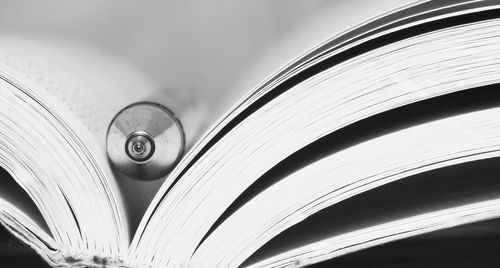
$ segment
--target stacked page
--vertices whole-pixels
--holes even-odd
[[[302,267],[391,241],[451,227],[500,217],[500,194],[493,186],[494,178],[480,180],[471,175],[460,177],[461,181],[476,182],[477,190],[454,196],[453,180],[448,179],[450,197],[419,202],[414,206],[387,207],[385,214],[360,215],[356,221],[347,219],[360,208],[354,205],[342,213],[333,211],[325,219],[317,216],[356,198],[369,206],[368,192],[381,191],[385,197],[387,187],[415,182],[417,176],[498,157],[500,153],[500,96],[497,89],[500,78],[500,5],[494,1],[462,1],[450,3],[420,1],[400,6],[388,6],[383,13],[343,32],[333,33],[330,38],[289,63],[248,93],[218,120],[213,117],[218,104],[207,104],[179,90],[165,90],[125,61],[97,49],[63,40],[27,38],[3,35],[0,44],[0,166],[10,175],[9,190],[0,192],[0,222],[53,266],[128,267]],[[173,111],[184,129],[187,152],[169,175],[162,179],[162,186],[146,193],[117,171],[107,159],[106,134],[111,121],[124,107],[137,102],[159,103]],[[438,190],[437,185],[428,179],[421,187],[407,188],[408,196],[427,196],[425,189]],[[137,208],[133,202],[150,202],[145,212]],[[322,228],[315,228],[314,218],[320,220]],[[26,192],[23,198],[14,197],[18,192]]]

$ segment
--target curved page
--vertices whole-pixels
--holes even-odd
[[[156,256],[168,256],[166,262],[182,265],[191,255],[210,227],[239,194],[274,165],[304,146],[338,129],[373,115],[410,103],[449,93],[499,82],[498,66],[498,37],[496,33],[499,21],[493,19],[484,21],[458,22],[455,26],[413,36],[375,49],[337,64],[280,94],[246,117],[227,134],[220,137],[215,146],[206,149],[192,166],[184,160],[167,181],[180,179],[170,190],[167,195],[157,195],[133,240],[132,251],[141,240],[140,250],[133,253],[134,258],[156,260]]]

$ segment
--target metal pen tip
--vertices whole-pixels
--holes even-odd
[[[112,121],[109,127],[107,135],[107,151],[110,161],[116,170],[128,176],[142,180],[152,180],[160,178],[166,175],[171,170],[181,157],[184,150],[185,140],[183,129],[181,124],[172,112],[165,107],[155,103],[145,102],[130,105],[119,112]]]

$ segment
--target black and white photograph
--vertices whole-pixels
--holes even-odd
[[[500,267],[500,34],[500,0],[279,0],[235,1],[223,0],[111,1],[0,0],[0,267],[177,268],[257,268],[334,267],[339,268]]]

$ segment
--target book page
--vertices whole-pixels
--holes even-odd
[[[397,240],[470,223],[500,218],[500,201],[498,198],[480,202],[476,202],[468,204],[430,212],[412,217],[396,220],[329,238],[295,249],[251,265],[245,267],[251,268],[262,267],[301,267],[310,265],[336,257],[367,248]]]
[[[157,92],[156,85],[130,64],[114,56],[108,52],[72,41],[55,37],[37,38],[27,38],[22,36],[8,35],[1,37],[1,46],[0,59],[10,67],[34,81],[41,87],[47,89],[51,95],[67,105],[69,109],[94,136],[101,150],[100,154],[105,156],[105,141],[107,128],[115,114],[129,104],[140,101]]]
[[[49,116],[43,110],[40,117],[15,114],[18,106],[11,107],[4,105],[3,116],[15,119],[13,123],[15,127],[4,133],[10,142],[20,136],[31,142],[16,139],[22,146],[13,146],[6,142],[8,159],[2,166],[21,178],[22,183],[27,184],[32,198],[39,200],[38,193],[48,197],[40,202],[49,202],[48,195],[54,197],[58,208],[44,204],[42,210],[45,217],[52,217],[49,226],[54,235],[64,240],[71,236],[63,235],[55,230],[74,232],[73,240],[81,227],[88,232],[99,232],[95,224],[103,224],[108,236],[118,233],[122,251],[127,249],[130,234],[125,202],[119,186],[120,181],[116,179],[108,163],[105,146],[107,128],[115,114],[129,104],[154,98],[158,99],[158,88],[141,72],[129,64],[100,49],[53,37],[41,38],[30,38],[14,35],[2,35],[0,39],[0,71],[2,79],[3,94],[11,94],[1,100],[13,106],[28,94],[26,102],[27,109],[38,110],[40,105],[48,110]],[[14,148],[28,155],[28,165],[39,165],[44,161],[50,161],[47,165],[41,165],[46,172],[33,168],[37,171],[34,175],[18,166],[14,168],[9,160],[16,161]],[[50,134],[54,129],[30,131],[46,123],[45,119],[56,129],[62,124],[71,136],[46,138],[40,143],[30,141]],[[156,188],[144,184],[134,187],[132,203],[149,202],[148,190],[154,192]],[[57,160],[51,158],[67,147],[66,141],[71,144],[73,137],[77,144],[72,156]],[[95,222],[90,214],[97,213],[101,210],[110,209],[101,223]],[[36,186],[30,177],[40,177],[40,186]],[[47,143],[59,144],[51,150],[46,148]],[[66,163],[74,160],[84,162],[85,167],[81,167],[81,163]],[[112,238],[98,247],[105,247],[107,243],[113,243]],[[76,182],[80,183],[80,192],[74,188]],[[63,172],[75,172],[80,169],[76,176]],[[86,178],[76,178],[90,171]],[[25,120],[38,120],[31,123],[23,122]],[[37,192],[36,189],[42,189],[50,192]],[[18,133],[16,128],[29,134]],[[29,154],[32,145],[35,153]],[[54,116],[57,123],[50,122]],[[54,211],[49,215],[46,209]],[[120,186],[127,189],[127,184]],[[74,216],[76,223],[71,223]],[[172,102],[177,105],[183,102]],[[105,235],[98,239],[106,239]],[[34,98],[36,104],[31,104]]]
[[[38,253],[47,262],[52,265],[56,265],[62,262],[61,257],[58,251],[59,246],[56,241],[35,223],[30,215],[25,214],[24,209],[18,207],[10,202],[0,198],[0,223],[13,234],[24,243],[26,244]]]
[[[192,149],[180,163],[178,166],[168,178],[154,199],[139,227],[139,233],[144,228],[147,222],[149,222],[150,213],[155,210],[156,205],[166,192],[176,180],[179,173],[181,173],[186,166],[190,166],[192,162],[200,152],[204,150],[204,146],[213,142],[214,138],[233,119],[258,98],[260,93],[264,92],[264,82],[255,88],[255,85],[268,75],[281,67],[281,71],[287,68],[290,64],[286,64],[296,58],[300,60],[299,56],[304,55],[304,51],[310,50],[322,42],[334,36],[338,36],[357,24],[364,21],[375,18],[382,13],[387,12],[394,8],[406,5],[415,2],[410,0],[404,1],[395,0],[386,2],[384,5],[370,5],[368,9],[358,10],[355,5],[350,5],[347,1],[339,4],[339,9],[334,13],[339,16],[333,16],[330,14],[326,14],[317,20],[322,23],[313,23],[300,29],[296,33],[275,45],[277,49],[265,54],[262,58],[263,63],[258,65],[250,70],[245,76],[246,78],[236,85],[234,90],[235,94],[240,94],[247,91],[251,88],[254,88],[235,104]],[[348,18],[340,15],[346,12],[351,12],[355,15]],[[137,242],[141,235],[140,233],[135,236]],[[271,77],[275,76],[280,72],[275,72]],[[328,15],[328,23],[324,23]],[[319,24],[322,27],[316,28]],[[352,12],[354,8],[357,12]]]
[[[153,202],[160,205],[150,207],[149,213],[155,213],[150,219],[148,213],[143,221],[145,231],[134,238],[144,239],[145,248],[137,251],[138,256],[149,258],[155,255],[168,256],[160,260],[156,257],[159,263],[181,263],[191,256],[219,216],[247,187],[274,165],[312,141],[360,120],[400,106],[456,91],[498,82],[498,75],[491,73],[490,64],[487,71],[476,65],[479,53],[487,53],[480,58],[497,65],[497,60],[490,56],[496,53],[497,43],[485,38],[483,34],[492,36],[498,20],[487,20],[454,27],[436,29],[432,32],[411,32],[416,35],[387,45],[382,45],[355,57],[345,59],[317,73],[317,76],[307,77],[272,98],[264,100],[255,108],[240,116],[236,107],[232,116],[240,117],[231,124],[229,134],[217,132],[226,126],[220,124],[199,144],[206,145],[198,156],[189,155],[168,179],[179,181],[162,189],[170,191],[162,196],[158,195]],[[152,251],[151,240],[162,240],[156,234],[159,229],[165,230],[170,242],[162,244],[161,250]],[[251,105],[262,96],[256,91],[255,95],[249,94],[246,105]],[[176,241],[190,244],[180,249],[175,247]],[[483,45],[470,46],[477,41]],[[493,26],[480,27],[481,23]],[[175,178],[176,172],[182,178]],[[475,28],[474,32],[465,28]],[[440,38],[432,38],[435,33]],[[474,53],[469,49],[478,49]],[[429,51],[435,52],[430,57]],[[443,62],[447,67],[440,66]],[[461,72],[467,68],[467,73]]]
[[[20,210],[32,219],[36,224],[41,229],[48,234],[50,234],[50,231],[43,217],[38,209],[36,205],[30,197],[26,192],[26,189],[23,189],[6,170],[0,168],[0,197],[6,202],[13,204]]]
[[[414,175],[455,165],[500,156],[500,123],[496,120],[500,115],[500,108],[495,108],[457,115],[407,128],[374,138],[331,154],[287,176],[266,189],[248,202],[222,223],[197,249],[193,257],[193,266],[202,264],[211,266],[211,262],[226,266],[240,266],[243,261],[272,238],[324,209],[369,191],[400,180],[414,180]],[[438,195],[439,201],[431,205],[432,195],[426,200],[419,202],[420,210],[426,211],[470,203],[479,199],[483,200],[498,196],[499,192],[492,182],[495,177],[491,176],[479,187],[462,187],[466,194],[460,195],[460,191],[452,191],[452,185],[448,187],[451,192]],[[363,226],[370,226],[384,220],[383,210],[375,213],[370,222],[370,210],[366,209],[360,214],[357,210],[333,216],[339,220],[331,220],[329,227],[333,228],[347,218],[354,215],[362,215],[363,223],[357,223]],[[386,213],[386,217],[399,218],[419,214],[418,206],[406,206],[407,210],[399,209],[393,204],[393,209]],[[456,178],[452,181],[480,179],[478,174],[469,174],[464,178]],[[344,230],[338,230],[338,234],[357,228],[354,221]],[[426,191],[420,191],[417,196],[423,197]],[[426,183],[426,187],[432,189],[433,183]],[[404,198],[412,198],[408,191]],[[312,236],[315,231],[305,232]],[[382,204],[375,209],[383,209]]]

